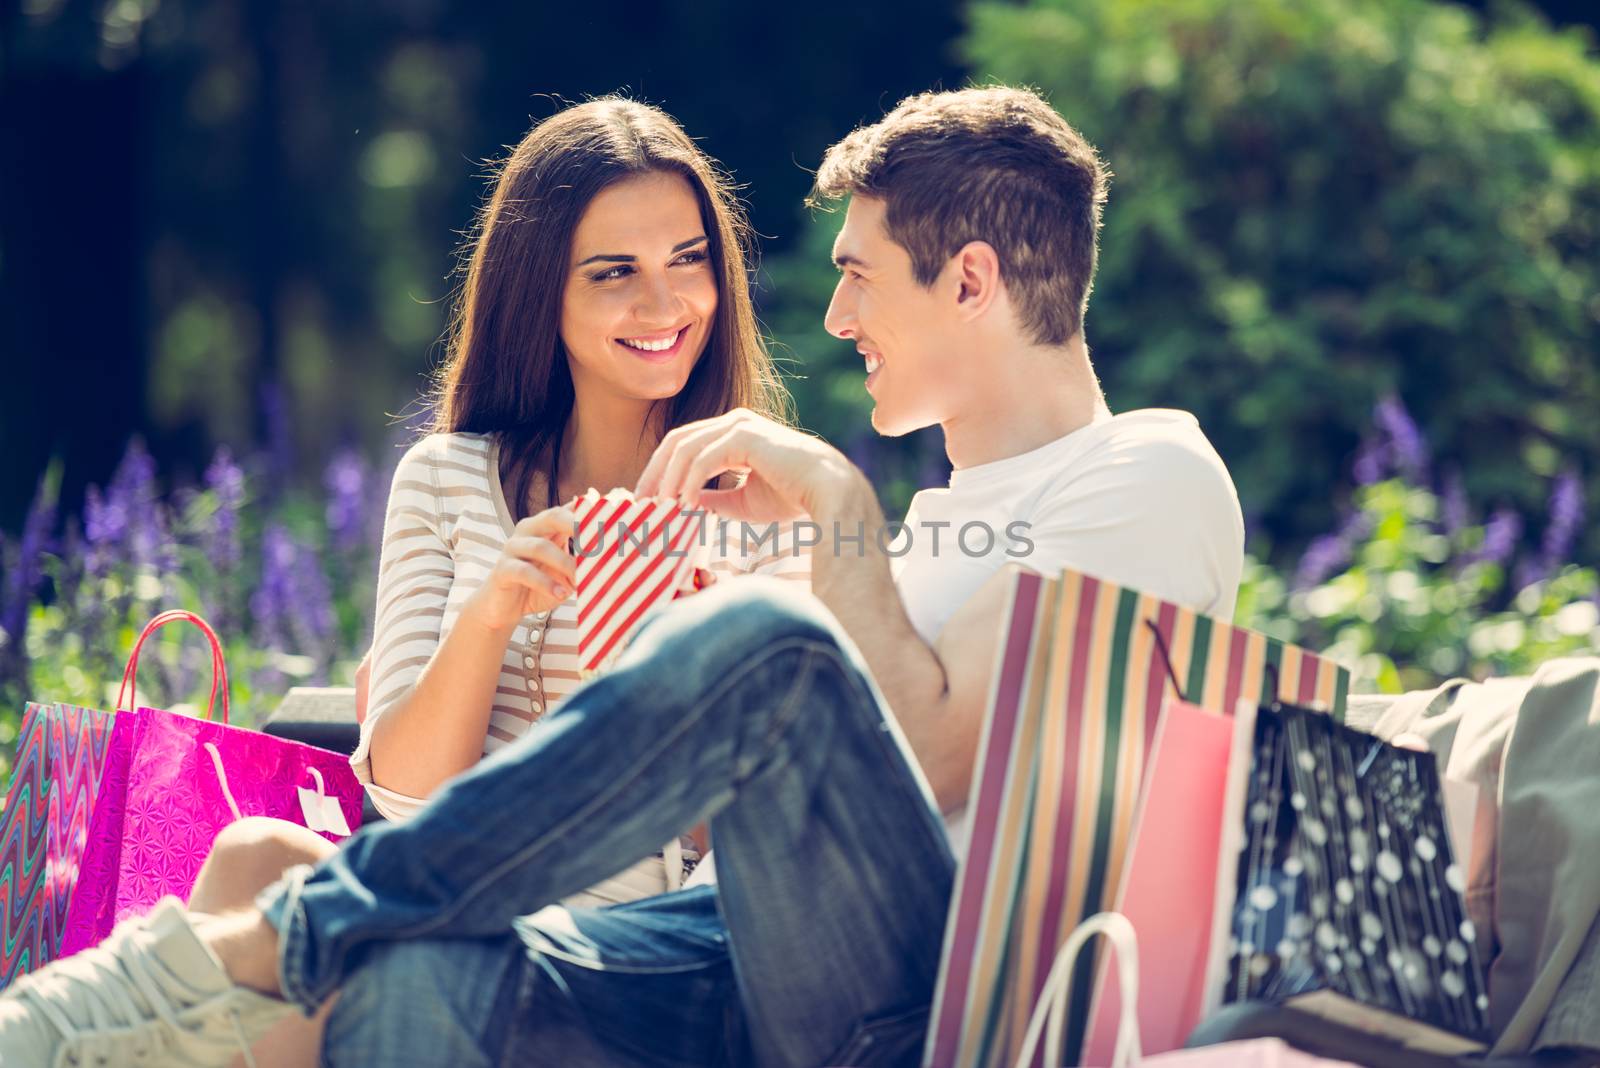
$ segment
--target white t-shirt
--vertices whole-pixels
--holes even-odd
[[[891,570],[910,621],[923,639],[932,644],[950,617],[998,570],[1012,561],[1047,576],[1070,568],[1226,619],[1233,613],[1243,561],[1244,526],[1236,490],[1222,461],[1190,413],[1171,409],[1142,409],[1113,416],[1103,410],[1093,423],[1028,452],[952,472],[947,489],[924,489],[914,496],[901,530],[890,546]],[[968,827],[964,809],[946,816],[952,844],[958,856],[965,852]]]

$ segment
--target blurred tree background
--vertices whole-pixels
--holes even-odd
[[[600,9],[397,0],[361,5],[242,0],[0,0],[0,338],[10,402],[0,420],[0,699],[8,713],[23,692],[104,705],[135,625],[159,605],[197,606],[229,626],[237,697],[266,704],[293,681],[343,681],[365,641],[377,528],[400,426],[439,351],[457,246],[484,189],[485,163],[563,101],[622,89],[664,106],[742,181],[765,252],[756,294],[808,426],[838,443],[874,477],[891,515],[949,470],[936,429],[893,441],[872,436],[859,358],[820,327],[834,277],[826,252],[840,219],[799,208],[825,146],[914,90],[992,79],[1036,85],[1099,147],[1115,173],[1087,337],[1113,410],[1160,405],[1194,410],[1234,474],[1250,527],[1240,621],[1336,651],[1369,687],[1422,686],[1441,674],[1519,671],[1560,652],[1593,647],[1600,525],[1584,520],[1600,484],[1600,70],[1594,5],[1578,0],[1478,5],[1429,0],[957,0],[910,6],[613,5]],[[171,655],[159,688],[188,694],[204,661]]]
[[[828,143],[909,92],[962,79],[951,44],[962,24],[953,3],[904,21],[894,9],[764,6],[717,0],[687,5],[448,4],[441,0],[321,5],[284,0],[0,0],[0,341],[13,398],[0,429],[8,461],[0,471],[0,529],[16,530],[49,457],[63,456],[66,501],[110,476],[131,433],[142,435],[165,473],[196,476],[217,444],[270,446],[290,477],[314,478],[330,449],[346,441],[378,446],[389,419],[415,397],[443,326],[455,251],[485,189],[485,163],[564,101],[621,90],[664,106],[745,184],[757,228],[778,246],[795,230],[808,175]]]
[[[1531,9],[1509,8],[1491,23],[1463,7],[1415,0],[1046,0],[1022,5],[984,0],[971,6],[958,47],[974,78],[1035,85],[1099,148],[1113,171],[1099,273],[1085,329],[1112,410],[1161,405],[1193,409],[1235,475],[1258,552],[1297,551],[1334,522],[1377,401],[1403,397],[1447,479],[1460,479],[1472,501],[1513,506],[1536,530],[1544,525],[1548,482],[1567,469],[1583,471],[1591,500],[1600,493],[1600,73],[1591,33],[1554,33]],[[806,369],[858,362],[809,321],[829,279],[816,263],[837,221],[793,262],[776,263],[770,322],[803,353]],[[846,434],[867,402],[824,382],[808,399],[835,419],[822,432]],[[1600,553],[1600,524],[1582,546],[1588,560]]]

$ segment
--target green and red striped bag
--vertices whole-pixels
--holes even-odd
[[[1014,578],[968,810],[972,837],[954,889],[923,1065],[927,1068],[1002,1068],[1016,1059],[1032,1011],[1058,949],[1084,919],[1113,906],[1127,850],[1144,766],[1171,679],[1189,701],[1213,712],[1231,713],[1241,696],[1258,702],[1275,673],[1281,699],[1343,716],[1349,680],[1347,670],[1306,650],[1087,575],[1067,570],[1054,579],[1023,571]],[[1088,953],[1080,962],[1068,1027],[1068,1051],[1076,1056],[1088,1010],[1093,962]]]

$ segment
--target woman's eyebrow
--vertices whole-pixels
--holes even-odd
[[[597,262],[622,263],[633,263],[638,258],[632,255],[614,254],[599,254],[588,258],[575,265],[579,268]],[[676,254],[709,239],[704,234],[680,243],[672,248],[671,254]]]

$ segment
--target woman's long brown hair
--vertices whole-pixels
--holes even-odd
[[[750,228],[729,180],[666,113],[650,105],[609,96],[572,106],[537,124],[501,164],[492,194],[478,216],[450,325],[446,359],[435,378],[433,432],[495,433],[501,439],[501,476],[514,520],[530,514],[530,494],[537,469],[558,447],[574,405],[573,385],[558,330],[574,231],[595,195],[620,180],[651,173],[681,174],[693,188],[707,232],[710,258],[718,281],[718,304],[706,346],[682,391],[655,404],[665,405],[663,430],[744,407],[791,424],[790,402],[757,326],[749,291]],[[654,423],[657,409],[652,406],[646,428]]]

